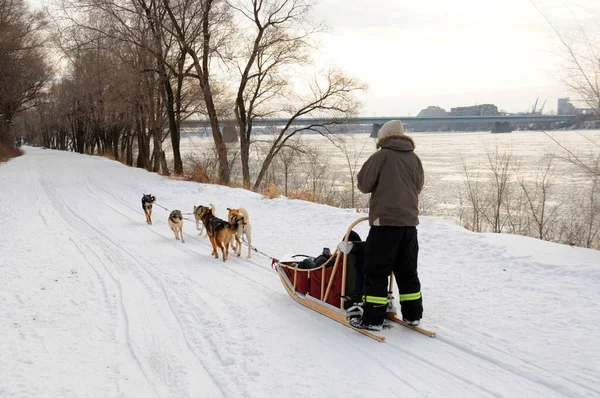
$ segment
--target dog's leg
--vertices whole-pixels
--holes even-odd
[[[222,241],[216,240],[217,247],[220,248],[222,253],[224,263],[226,261],[227,257],[225,253],[225,249],[224,249]]]
[[[182,226],[183,225],[181,225],[180,224],[179,231],[181,238],[181,242],[184,243],[183,233]]]
[[[242,256],[241,255],[242,244],[240,238],[240,237],[236,231],[235,237],[234,235],[236,246],[237,247],[233,248],[233,241],[232,244],[232,248],[238,257]]]
[[[252,243],[252,239],[251,235],[252,229],[250,224],[247,224],[245,227],[244,234],[246,235],[248,247],[248,253],[247,257],[250,258],[251,258],[251,254],[252,250],[251,249]]]
[[[216,259],[218,259],[218,255],[217,248],[216,246],[214,237],[213,237],[209,235],[209,238],[211,242],[212,248],[213,246],[213,250],[211,254],[212,255],[214,255]]]

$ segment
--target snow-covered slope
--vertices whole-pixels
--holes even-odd
[[[475,234],[444,221],[423,217],[420,227],[420,264],[425,310],[423,325],[438,331],[434,340],[398,326],[386,331],[386,343],[378,343],[293,302],[286,293],[267,259],[256,254],[250,259],[232,257],[227,263],[211,258],[209,240],[198,236],[192,222],[184,222],[185,245],[175,240],[167,224],[167,212],[155,206],[152,226],[146,225],[140,202],[142,193],[154,193],[163,207],[191,212],[194,205],[215,203],[218,215],[225,217],[227,207],[246,207],[253,223],[254,247],[275,257],[287,253],[318,254],[324,245],[334,248],[358,213],[300,201],[262,199],[260,195],[238,189],[171,180],[101,158],[28,147],[25,155],[0,166],[0,396],[23,397],[151,397],[258,396],[429,397],[600,397],[600,252],[505,235]],[[357,231],[365,238],[368,226],[363,224]]]

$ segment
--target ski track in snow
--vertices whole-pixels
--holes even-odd
[[[423,217],[420,228],[420,266],[425,308],[424,326],[435,329],[439,336],[433,340],[397,325],[385,331],[386,343],[377,343],[292,301],[266,259],[253,251],[251,259],[231,255],[227,263],[213,258],[208,238],[198,235],[191,215],[184,222],[185,244],[176,240],[166,221],[168,212],[155,206],[152,226],[146,225],[140,202],[142,193],[154,193],[162,206],[190,213],[194,205],[214,203],[219,216],[226,217],[226,207],[246,207],[253,226],[253,245],[275,256],[291,253],[316,254],[325,246],[334,247],[357,214],[352,211],[287,199],[268,200],[245,190],[171,180],[101,158],[28,147],[25,155],[0,166],[0,268],[2,280],[0,295],[0,396],[108,396],[131,397],[262,396],[551,397],[591,397],[600,396],[600,312],[597,288],[600,277],[600,253],[509,235],[475,234],[444,221]],[[356,229],[365,238],[368,230],[365,222]]]
[[[83,228],[87,227],[92,232],[88,236],[92,239],[101,237],[110,244],[104,247],[106,253],[118,252],[114,254],[121,254],[135,264],[149,276],[157,286],[168,307],[170,313],[175,319],[179,325],[181,331],[181,323],[174,312],[163,284],[139,261],[126,250],[98,228],[86,221],[70,208],[58,195],[54,196],[61,202],[57,206],[65,209],[69,212],[69,216],[63,218],[75,218],[82,222]],[[164,353],[155,350],[151,352],[151,358],[149,359],[151,370],[161,378],[167,384],[172,384],[177,385],[173,379],[175,372],[172,368],[174,366],[169,363],[163,364],[159,362],[165,362]],[[135,353],[132,353],[138,365],[143,370],[147,381],[151,378]],[[184,335],[185,343],[190,352],[202,363],[201,359],[191,348]],[[129,325],[126,326],[126,342],[130,346]],[[94,200],[92,195],[88,195],[86,198],[100,204],[100,201]],[[121,291],[121,284],[111,274],[112,279],[119,285],[119,290]],[[83,181],[79,186],[86,188],[89,186]],[[152,289],[147,282],[144,284],[146,288]],[[109,258],[114,262],[119,260],[113,258]],[[123,264],[121,268],[126,268],[127,264]],[[170,354],[169,356],[176,357],[176,355]],[[187,372],[191,377],[192,372]],[[220,387],[216,382],[215,387]],[[120,308],[124,308],[123,304]],[[214,377],[210,376],[214,381]],[[143,279],[138,276],[138,279]],[[122,311],[126,314],[128,312]]]

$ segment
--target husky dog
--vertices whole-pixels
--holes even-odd
[[[234,233],[234,228],[228,222],[218,218],[214,215],[213,210],[209,207],[199,206],[198,211],[199,216],[203,223],[207,234],[211,242],[213,249],[211,254],[218,258],[217,247],[220,248],[223,256],[223,261],[227,260],[229,252],[229,245]]]
[[[202,206],[194,206],[193,211],[196,223],[196,227],[199,232],[199,235],[202,235],[204,230],[204,225],[201,219],[200,215]],[[209,204],[211,210],[214,215],[216,212],[215,206],[213,204]]]
[[[248,246],[248,252],[247,257],[251,258],[252,229],[247,211],[243,208],[234,209],[230,208],[227,208],[228,212],[228,218],[229,222],[234,228],[236,245],[232,244],[232,248],[236,253],[238,257],[241,255],[241,242],[245,234]]]
[[[142,204],[142,207],[146,217],[146,220],[147,224],[152,225],[151,214],[152,216],[152,204],[156,202],[156,197],[150,194],[144,194],[141,200]]]
[[[171,229],[175,234],[176,241],[181,238],[181,242],[184,243],[184,240],[182,230],[183,221],[182,212],[179,210],[173,210],[170,214],[168,220],[169,225]]]

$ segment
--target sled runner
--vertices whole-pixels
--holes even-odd
[[[364,252],[366,245],[352,229],[362,221],[368,220],[368,216],[359,219],[350,225],[344,237],[345,244],[352,240],[352,249],[346,254],[337,248],[330,256],[326,249],[322,255],[314,259],[304,255],[297,255],[275,260],[273,264],[287,292],[295,301],[340,323],[376,340],[381,342],[385,341],[385,337],[378,333],[363,329],[354,328],[349,322],[348,318],[362,301],[362,294],[364,262]],[[418,327],[409,326],[406,322],[396,316],[395,312],[388,312],[386,318],[391,321],[431,337],[435,337],[435,333]],[[392,276],[389,289],[391,293],[393,280]],[[390,294],[389,300],[394,301]]]

